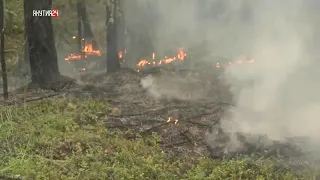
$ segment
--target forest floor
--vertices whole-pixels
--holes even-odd
[[[217,87],[226,88],[216,82],[216,78],[209,78],[215,81],[204,81],[205,73],[199,73],[195,71],[170,71],[142,74],[126,69],[113,75],[99,74],[84,74],[78,84],[59,91],[53,91],[34,89],[21,89],[10,95],[10,100],[6,101],[1,100],[0,142],[1,146],[0,159],[0,177],[18,179],[200,179],[319,179],[318,167],[310,162],[300,161],[288,161],[289,154],[276,154],[271,152],[274,147],[270,147],[270,152],[266,154],[258,150],[239,155],[221,152],[217,156],[218,149],[210,149],[205,137],[212,131],[226,108],[231,105],[224,100],[223,95]],[[200,91],[199,87],[205,88]]]
[[[218,72],[205,72],[201,70],[173,71],[169,70],[161,72],[151,70],[144,74],[125,69],[118,73],[112,75],[88,73],[74,76],[78,83],[58,91],[31,89],[24,87],[28,82],[24,79],[16,78],[17,66],[23,54],[23,1],[9,0],[6,5],[6,59],[10,73],[9,82],[11,87],[18,90],[12,91],[8,101],[0,100],[0,179],[102,179],[195,179],[273,179],[320,179],[319,165],[314,165],[311,161],[297,160],[289,161],[288,157],[293,153],[281,153],[286,147],[276,145],[271,147],[266,151],[252,150],[240,155],[224,152],[225,148],[219,149],[212,149],[206,137],[211,137],[225,110],[230,106],[230,95],[223,84],[217,80]],[[71,28],[71,32],[66,41],[72,41],[72,33],[77,29],[65,25],[73,17],[69,16],[62,17],[57,21],[53,22],[56,29]],[[94,27],[102,27],[94,33],[99,34],[104,31],[104,20],[100,20]],[[62,6],[66,5],[65,1],[55,1],[57,7],[63,12]],[[62,33],[56,33],[57,46],[64,38]],[[64,12],[72,12],[68,9]]]

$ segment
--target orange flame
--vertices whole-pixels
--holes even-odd
[[[124,58],[125,54],[127,53],[126,49],[122,50],[121,49],[118,53],[118,56],[120,63],[124,63],[125,62],[125,58],[124,60],[125,56]]]
[[[103,55],[101,54],[103,53],[99,50],[97,50],[93,49],[93,44],[91,43],[88,44],[80,51],[84,54],[77,53],[73,53],[66,57],[65,60],[67,61],[74,60],[78,60],[87,59],[89,55],[90,56],[94,55],[99,56]]]
[[[93,48],[93,44],[91,43],[86,46],[84,48],[83,52],[90,55],[93,54],[99,56],[103,55],[102,54],[100,50],[94,50]]]
[[[90,56],[102,56],[102,52],[99,50],[97,50],[93,49],[93,44],[91,43],[87,45],[80,51],[84,54],[77,53],[73,53],[69,55],[65,58],[65,61],[78,60],[86,59]],[[124,54],[123,51],[119,51],[118,53],[119,59],[122,59],[123,57],[123,53],[124,55],[126,51],[125,49]]]
[[[119,50],[118,55],[120,59],[123,58],[123,53],[124,52],[120,51]]]
[[[172,123],[176,124],[180,121],[177,119],[175,119],[175,120],[171,117],[169,117],[167,121],[167,123],[174,122]]]
[[[165,56],[164,58],[159,60],[159,62],[155,62],[154,59],[155,61],[155,54],[153,51],[152,56],[152,61],[146,60],[142,60],[137,63],[138,68],[139,67],[142,67],[147,65],[158,66],[162,64],[167,64],[171,63],[175,61],[184,61],[186,56],[187,56],[187,55],[184,50],[183,48],[179,48],[178,51],[177,55],[173,57],[169,57]]]

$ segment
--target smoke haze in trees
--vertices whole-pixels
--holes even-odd
[[[235,107],[230,108],[222,124],[223,129],[228,132],[237,132],[265,134],[270,138],[276,140],[283,140],[287,137],[296,136],[304,136],[320,140],[320,134],[320,84],[319,57],[320,37],[319,33],[320,23],[320,17],[316,14],[320,6],[319,2],[315,0],[241,0],[237,1],[231,0],[204,0],[200,1],[188,0],[163,0],[159,1],[149,0],[139,0],[139,6],[146,8],[151,15],[143,18],[148,18],[154,25],[156,33],[152,35],[152,43],[157,51],[164,51],[168,48],[174,48],[181,44],[187,48],[201,45],[211,53],[234,59],[238,56],[243,55],[254,57],[255,61],[251,66],[235,66],[227,68],[223,77],[231,82],[231,90],[234,95]],[[127,15],[131,14],[128,20],[133,26],[136,21],[141,21],[135,14],[140,14],[133,10],[128,10]],[[156,21],[152,21],[152,17],[157,17]],[[153,4],[153,8],[148,7],[148,4]],[[197,62],[203,60],[199,58]]]

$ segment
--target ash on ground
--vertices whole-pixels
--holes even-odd
[[[289,161],[310,163],[311,159],[316,163],[315,154],[320,150],[314,149],[316,146],[306,138],[298,137],[292,138],[285,141],[272,141],[262,135],[247,134],[235,133],[231,134],[222,131],[219,127],[220,122],[225,112],[232,104],[232,100],[228,85],[219,78],[219,73],[215,71],[185,70],[187,69],[173,70],[150,70],[146,73],[139,73],[130,69],[122,69],[120,72],[110,75],[103,73],[98,74],[92,73],[84,73],[79,80],[77,85],[61,91],[42,91],[37,94],[38,97],[53,94],[58,95],[55,97],[74,98],[91,98],[110,102],[112,109],[112,113],[106,115],[102,113],[99,122],[107,128],[116,131],[128,131],[132,132],[127,138],[134,138],[138,135],[146,135],[156,133],[161,137],[160,142],[162,148],[167,152],[175,156],[210,156],[217,159],[227,159],[245,156],[257,159],[262,158],[273,158],[279,161]],[[19,97],[16,93],[14,97]],[[25,98],[23,102],[28,102]]]

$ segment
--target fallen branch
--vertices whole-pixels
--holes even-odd
[[[56,93],[54,94],[52,94],[44,96],[37,98],[32,99],[24,100],[9,102],[8,102],[4,104],[8,106],[15,105],[19,105],[24,103],[28,103],[36,101],[38,101],[48,98],[54,97],[59,95],[61,94]]]
[[[141,132],[139,133],[143,135],[150,133],[149,132],[158,128],[169,124],[168,122],[164,122],[164,123],[159,124],[145,130]]]
[[[134,124],[129,123],[125,124],[117,125],[113,125],[109,126],[107,123],[106,126],[108,128],[123,128],[128,126],[131,127],[145,125],[140,122],[155,123],[159,123],[162,122],[163,124],[163,120],[153,119],[147,119],[149,120],[143,120],[138,122],[140,123]],[[114,119],[118,120],[118,118],[111,118]],[[109,124],[111,124],[110,122]]]
[[[176,146],[182,145],[189,142],[190,141],[184,140],[182,141],[177,142],[164,145],[165,148],[168,148]]]
[[[200,126],[205,127],[211,128],[212,126],[212,125],[199,122],[188,120],[180,120],[178,121],[185,122],[196,125]]]
[[[210,128],[212,127],[212,125],[206,124],[201,123],[188,120],[189,119],[194,119],[195,117],[199,117],[199,115],[198,115],[196,116],[195,116],[184,119],[179,120],[179,121],[186,122],[187,122],[198,125]],[[171,124],[171,122],[165,122],[160,124],[159,124],[145,130],[146,131],[140,132],[143,134],[147,133],[153,130],[166,125]],[[208,115],[206,114],[201,114],[204,115]]]
[[[106,125],[108,129],[109,128],[112,129],[117,128],[121,128],[119,129],[124,128],[132,127],[137,126],[138,126],[140,125],[130,124],[123,124],[119,125],[115,125],[111,126]]]
[[[158,114],[159,112],[168,111],[174,109],[181,109],[190,108],[194,108],[195,105],[186,105],[182,106],[170,106],[158,109],[153,109],[146,111],[138,113],[125,114],[112,116],[110,117],[119,117],[117,118],[127,117],[138,116],[149,115],[149,113],[154,113]],[[196,106],[197,108],[202,107],[208,107],[207,103],[206,105]],[[221,109],[218,108],[214,110],[215,111],[209,114],[211,114],[216,113],[214,112]]]
[[[216,109],[212,112],[204,113],[196,115],[193,116],[180,119],[179,118],[179,122],[184,122],[189,123],[200,126],[204,127],[208,127],[210,128],[214,125],[218,123],[219,123],[219,119],[215,119],[214,123],[212,124],[208,124],[196,121],[192,121],[194,120],[192,119],[203,118],[201,117],[211,115],[217,113],[220,109],[218,108]]]
[[[158,113],[163,111],[167,111],[172,109],[183,108],[190,107],[190,105],[186,106],[176,106],[166,107],[159,109],[154,109],[138,113],[126,114],[119,115],[113,116],[110,117],[116,117],[120,118],[125,117],[140,116],[146,115],[150,113],[156,113],[156,112]]]
[[[147,120],[139,120],[140,124],[125,124],[110,126],[106,126],[109,128],[123,128],[139,126],[145,125],[146,124],[142,122],[150,122],[152,123],[157,122],[155,123],[163,122],[147,129],[139,133],[144,134],[146,134],[153,130],[158,129],[156,128],[162,127],[166,125],[172,124],[172,122],[169,122],[155,119],[151,120],[149,119]],[[215,113],[215,110],[214,112],[206,113],[189,117],[183,119],[179,119],[179,122],[191,123],[192,124],[197,125],[202,127],[211,128],[213,125],[218,123],[218,120],[213,123],[215,124],[207,124],[195,121],[191,121],[196,118],[201,118],[204,116],[210,115]],[[110,116],[113,118],[117,118],[120,116]]]

